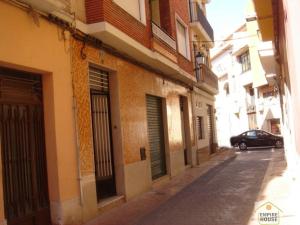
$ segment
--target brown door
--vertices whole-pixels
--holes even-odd
[[[184,100],[185,100],[183,96],[180,96],[180,107],[181,123],[182,139],[183,143],[184,159],[184,164],[187,165],[188,165],[188,160],[187,143],[187,139],[185,119],[185,113],[186,113],[184,109]]]
[[[50,216],[47,179],[44,133],[41,80],[39,76],[17,72],[0,68],[0,133],[3,181],[5,216],[9,225],[45,225],[50,224]]]

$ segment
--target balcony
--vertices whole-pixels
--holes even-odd
[[[203,12],[197,2],[192,2],[194,3],[190,3],[190,7],[191,27],[200,37],[200,38],[205,40],[206,41],[211,41],[211,42],[210,46],[213,47],[214,36],[214,32],[211,26]]]
[[[23,0],[22,2],[26,4],[31,6],[33,8],[45,13],[54,15],[69,22],[71,22],[73,21],[73,17],[71,14],[71,0],[42,0],[44,1],[36,0]]]
[[[218,77],[213,73],[211,69],[204,64],[200,64],[196,74],[197,80],[197,82],[199,86],[199,88],[204,89],[204,90],[210,92],[208,93],[217,94],[218,92]]]
[[[152,23],[152,32],[154,36],[164,43],[170,47],[175,51],[176,51],[176,41],[164,31],[157,25],[153,22]]]

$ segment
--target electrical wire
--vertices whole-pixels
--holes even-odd
[[[223,42],[233,41],[235,40],[248,39],[253,37],[257,37],[257,35],[251,35],[247,36],[238,38],[233,38],[220,40],[208,41],[190,41],[193,43],[208,43]]]

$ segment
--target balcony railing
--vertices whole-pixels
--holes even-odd
[[[198,82],[202,82],[208,85],[213,88],[213,89],[218,90],[218,77],[213,73],[211,69],[204,64],[200,64],[200,65],[197,72],[197,80]]]
[[[169,46],[176,51],[176,44],[175,40],[164,31],[157,25],[153,22],[152,23],[152,31],[153,35]]]
[[[190,10],[191,18],[191,22],[199,22],[202,26],[208,35],[211,40],[214,41],[214,32],[211,26],[203,12],[200,7],[198,3],[196,2],[192,2],[194,3],[190,3]]]

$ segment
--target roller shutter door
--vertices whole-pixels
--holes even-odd
[[[147,103],[147,110],[148,130],[148,134],[150,149],[151,167],[152,175],[152,179],[158,178],[166,174],[165,152],[164,143],[163,121],[162,114],[162,102],[161,98],[153,96],[147,95],[146,99]]]

